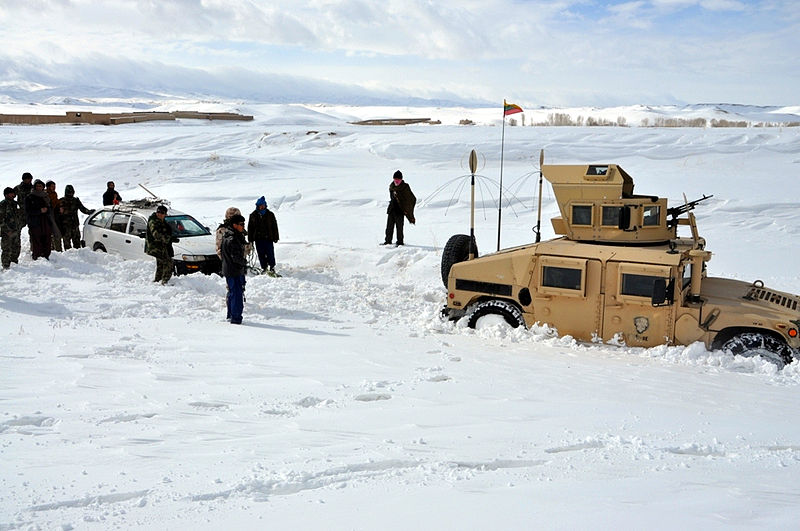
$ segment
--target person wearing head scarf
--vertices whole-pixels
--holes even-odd
[[[36,261],[39,257],[43,257],[49,260],[51,249],[52,232],[50,199],[45,190],[45,183],[38,179],[34,182],[33,189],[25,201],[25,206],[32,258]]]
[[[264,196],[261,196],[256,202],[256,209],[250,214],[247,229],[247,238],[249,243],[255,243],[256,250],[261,267],[265,273],[271,276],[278,276],[274,269],[276,263],[274,251],[274,243],[279,242],[279,235],[277,222],[274,213],[267,208],[267,204]]]
[[[215,234],[216,240],[216,249],[217,255],[221,257],[221,246],[223,235],[226,229],[226,228],[230,227],[230,222],[231,218],[235,215],[241,215],[241,210],[235,207],[230,207],[226,209],[223,221],[218,227]]]

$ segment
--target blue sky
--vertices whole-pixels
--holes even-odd
[[[528,106],[612,105],[721,102],[772,105],[797,105],[800,81],[800,4],[795,0],[639,0],[631,2],[491,0],[384,0],[380,2],[365,0],[141,0],[5,0],[0,6],[0,83],[33,82],[48,86],[81,85],[199,93],[284,101],[326,97],[358,100],[368,93],[396,99],[423,98],[494,102],[504,98]]]

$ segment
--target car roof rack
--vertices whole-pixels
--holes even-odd
[[[142,199],[137,199],[124,201],[118,204],[113,207],[114,210],[128,210],[136,208],[142,209],[151,208],[155,208],[162,205],[170,207],[170,201],[158,198],[144,198]]]

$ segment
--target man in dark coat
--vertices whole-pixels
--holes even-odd
[[[396,246],[404,245],[404,219],[408,219],[411,224],[415,224],[414,209],[416,203],[416,199],[408,184],[404,182],[402,172],[398,170],[393,174],[393,180],[389,186],[390,201],[387,210],[387,221],[385,233],[385,239],[382,245],[388,245],[392,243],[392,238],[395,227],[397,234]]]
[[[11,263],[17,263],[21,250],[20,232],[24,225],[22,210],[18,203],[15,201],[16,191],[12,188],[6,187],[4,191],[4,198],[0,203],[0,248],[2,249],[1,260],[3,269],[8,269]]]
[[[156,269],[154,282],[161,282],[162,285],[166,285],[173,273],[173,262],[172,258],[175,254],[171,243],[177,243],[179,239],[173,236],[171,227],[165,220],[168,208],[161,204],[154,213],[149,217],[147,227],[145,247],[145,253],[156,258]]]
[[[45,185],[43,181],[37,179],[34,183],[33,191],[26,197],[25,205],[32,257],[34,261],[40,256],[49,259],[51,248],[52,229],[51,220],[51,209],[48,195],[45,190]]]
[[[256,209],[250,214],[247,229],[248,242],[255,242],[256,249],[261,267],[264,272],[273,276],[277,276],[274,267],[276,263],[274,252],[274,243],[279,242],[279,235],[277,222],[275,216],[267,207],[265,197],[261,196],[256,202]]]
[[[122,199],[119,193],[115,189],[115,183],[112,181],[107,181],[107,189],[104,193],[102,198],[104,206],[111,205],[115,205],[121,203]]]
[[[22,174],[21,182],[15,188],[15,190],[17,197],[16,199],[22,210],[23,218],[23,228],[27,223],[25,208],[25,202],[28,196],[33,191],[33,183],[32,185],[33,178],[31,173],[26,172]]]
[[[223,234],[221,246],[222,270],[223,275],[226,279],[228,289],[227,300],[227,311],[231,324],[242,324],[243,296],[246,281],[245,280],[247,261],[244,250],[246,243],[244,230],[245,218],[238,214],[230,217],[230,222]]]
[[[59,200],[60,206],[62,212],[61,216],[62,236],[65,250],[74,246],[76,249],[80,247],[80,224],[78,214],[79,211],[88,215],[94,213],[94,211],[86,208],[78,197],[76,197],[73,185],[66,185],[65,190],[65,195]]]

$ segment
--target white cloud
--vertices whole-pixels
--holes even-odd
[[[0,6],[0,42],[14,44],[4,46],[6,73],[41,70],[70,79],[69,65],[83,69],[85,82],[111,83],[119,79],[121,64],[135,70],[157,63],[185,73],[198,72],[212,77],[223,68],[239,68],[260,76],[291,76],[405,91],[419,96],[452,92],[494,100],[506,97],[538,103],[584,104],[593,99],[614,103],[614,97],[648,97],[657,85],[659,94],[668,93],[684,101],[710,101],[719,95],[750,103],[798,103],[789,86],[797,86],[800,61],[792,52],[799,49],[797,8],[787,0],[769,0],[754,7],[735,0],[639,0],[617,4],[566,0],[561,2],[478,0],[386,0],[380,3],[363,0],[206,0],[142,1],[33,0]],[[751,71],[772,82],[756,90],[741,82]],[[544,94],[559,98],[580,97],[582,101],[540,101]],[[614,77],[613,86],[593,81]]]

